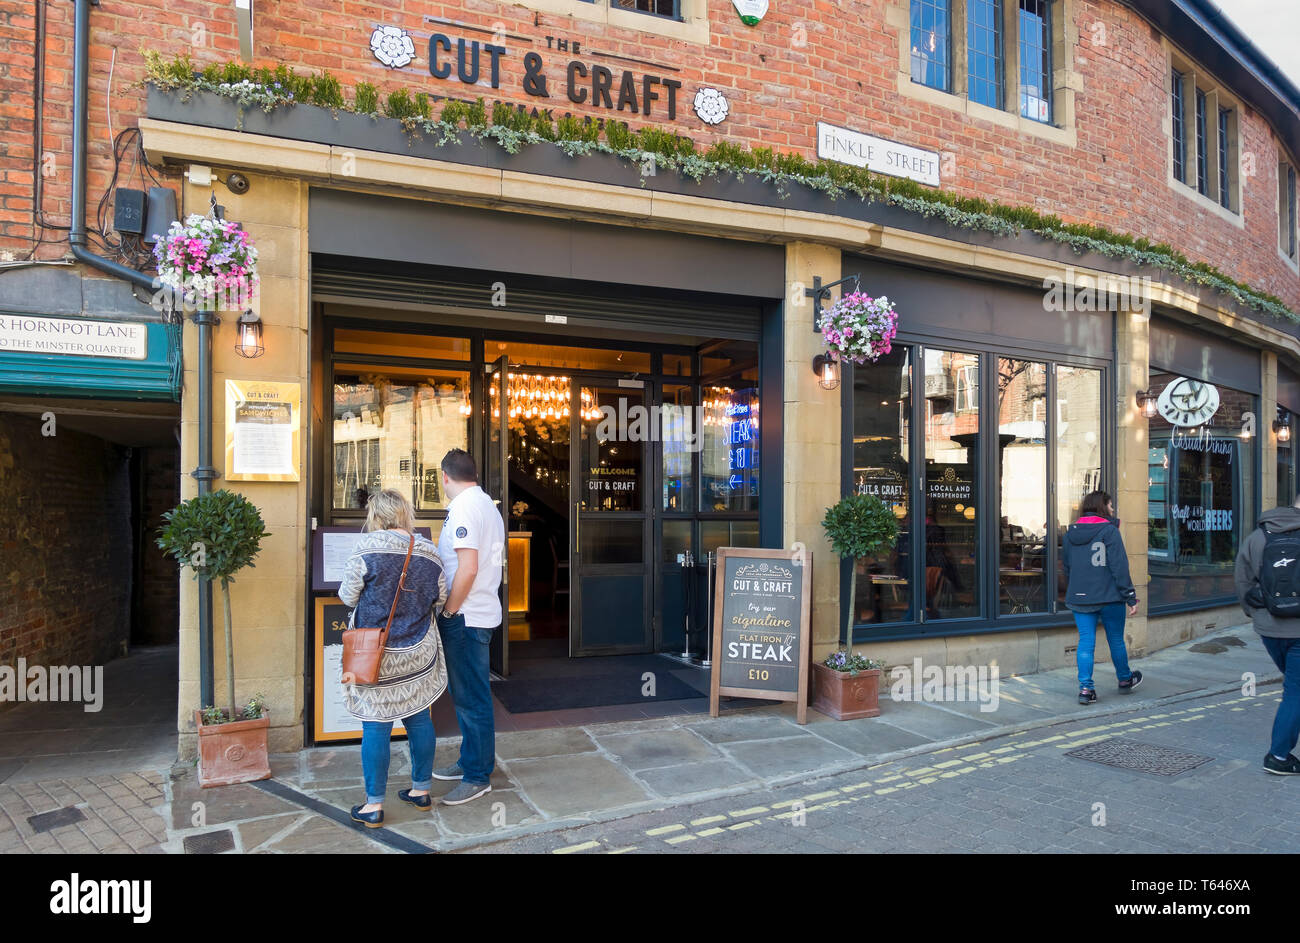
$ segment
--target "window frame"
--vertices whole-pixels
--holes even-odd
[[[1245,228],[1241,206],[1239,102],[1217,78],[1202,69],[1166,42],[1168,57],[1166,76],[1169,83],[1165,127],[1169,142],[1167,180],[1172,188],[1237,226]]]
[[[1298,206],[1300,183],[1296,163],[1284,152],[1280,152],[1278,162],[1277,210],[1278,226],[1278,251],[1280,256],[1294,268],[1300,267],[1300,210]]]
[[[1004,107],[1006,102],[1005,25],[1004,0],[966,0],[966,59],[967,97],[973,103],[1000,109]],[[976,59],[993,62],[992,102],[984,101],[971,95],[971,87],[989,84],[989,80],[982,76],[976,77],[974,70]],[[983,4],[992,11],[993,28],[989,29],[976,21],[970,14],[972,4]],[[973,35],[978,32],[989,33],[992,38],[992,52],[974,51]]]
[[[980,559],[986,562],[978,570],[979,616],[926,621],[916,573],[909,574],[909,621],[885,623],[854,623],[854,644],[934,637],[1059,628],[1073,625],[1073,617],[1052,592],[1049,611],[1001,614],[997,567],[986,563],[997,558],[990,548],[998,548],[1002,473],[988,422],[997,422],[996,373],[998,357],[1047,363],[1048,405],[1046,432],[1049,441],[1046,497],[1049,523],[1045,566],[1053,580],[1058,569],[1060,531],[1054,514],[1056,496],[1057,368],[1065,366],[1096,370],[1099,374],[1102,464],[1101,487],[1115,494],[1116,418],[1103,404],[1114,395],[1115,367],[1109,360],[1059,352],[927,337],[911,337],[895,341],[895,348],[908,347],[913,366],[908,417],[908,505],[914,520],[925,499],[925,440],[924,353],[926,349],[975,354],[979,357],[980,393],[980,430],[977,461],[977,513],[981,522],[978,535]],[[848,495],[854,491],[854,372],[857,368],[845,363],[841,386],[841,494]],[[839,638],[844,637],[852,561],[841,560]],[[912,526],[911,546],[907,547],[914,571],[924,559],[924,531]]]
[[[941,92],[952,93],[955,86],[954,80],[955,70],[953,39],[954,33],[954,3],[964,3],[966,0],[909,0],[909,21],[907,41],[911,58],[911,70],[912,80],[915,84]],[[917,9],[931,8],[937,14],[942,9],[945,21],[945,30],[942,42],[942,59],[938,67],[942,70],[942,84],[936,85],[916,78],[916,64],[918,59],[927,66],[936,61],[922,52],[918,52],[914,42],[918,30],[924,33],[924,27],[915,24]],[[936,35],[938,30],[931,30],[931,36]]]
[[[1049,125],[1053,124],[1053,77],[1052,48],[1054,40],[1052,20],[1052,0],[1017,0],[1016,19],[1017,27],[1016,38],[1018,47],[1017,106],[1019,117]],[[1029,14],[1040,22],[1041,47],[1033,47],[1040,49],[1040,60],[1037,64],[1036,73],[1041,80],[1042,101],[1047,103],[1047,119],[1036,118],[1026,113],[1026,104],[1023,99],[1026,74],[1030,67],[1026,63],[1025,11],[1020,5],[1026,2],[1041,4],[1041,14]]]
[[[985,104],[986,90],[972,95],[972,88],[983,81],[972,76],[972,67],[980,68],[988,53],[974,53],[970,37],[975,0],[948,0],[951,16],[949,88],[941,89],[913,80],[912,15],[918,0],[893,0],[901,16],[897,22],[898,62],[896,80],[898,94],[1034,137],[1045,139],[1057,145],[1075,149],[1079,143],[1076,126],[1076,91],[1082,87],[1083,76],[1074,69],[1074,48],[1082,41],[1075,21],[1077,0],[1043,0],[1047,3],[1044,88],[1048,121],[1021,116],[1020,99],[1019,0],[998,0],[998,28],[1000,95],[996,105]]]

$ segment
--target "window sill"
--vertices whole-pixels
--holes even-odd
[[[1168,170],[1167,181],[1169,186],[1183,197],[1191,200],[1202,209],[1212,213],[1240,229],[1244,229],[1244,219],[1241,213],[1223,207],[1218,201],[1201,194],[1195,187],[1182,182],[1174,178],[1171,166]]]
[[[909,72],[898,74],[898,90],[901,95],[915,99],[963,114],[972,119],[982,120],[1027,136],[1037,137],[1068,148],[1075,148],[1077,144],[1077,131],[1070,125],[1064,127],[1048,124],[975,102],[963,96],[933,88],[913,81]]]
[[[1295,274],[1300,275],[1300,260],[1287,255],[1279,247],[1278,255],[1285,265]]]
[[[710,40],[710,26],[704,4],[695,0],[683,0],[683,19],[674,19],[642,11],[612,8],[606,0],[595,2],[588,0],[516,0],[520,5],[536,11],[570,17],[580,21],[605,23],[613,27],[660,35],[669,38],[707,46]]]

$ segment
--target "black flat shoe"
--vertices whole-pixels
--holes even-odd
[[[382,809],[362,814],[359,810],[363,808],[364,804],[356,806],[352,807],[351,812],[351,817],[353,821],[363,825],[368,828],[379,828],[383,827],[384,821],[384,812]]]
[[[427,793],[422,796],[410,796],[410,789],[405,789],[398,792],[398,796],[400,800],[410,803],[416,807],[422,809],[430,809],[432,806],[432,797]]]

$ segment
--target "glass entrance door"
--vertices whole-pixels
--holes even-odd
[[[505,522],[505,531],[509,533],[509,446],[508,357],[502,356],[491,366],[488,378],[488,413],[485,425],[487,442],[485,452],[484,485],[488,494],[497,505]],[[490,648],[490,669],[502,676],[509,675],[509,555],[505,548],[496,548],[489,555],[480,554],[479,567],[500,565],[502,573],[500,587],[502,622],[500,631],[494,633]]]
[[[650,580],[652,552],[650,474],[647,443],[652,435],[647,388],[593,384],[573,387],[571,413],[572,468],[570,554],[573,582],[570,615],[570,652],[572,656],[642,653],[654,650]]]

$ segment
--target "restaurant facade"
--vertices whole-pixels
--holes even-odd
[[[1125,631],[1140,655],[1239,621],[1230,574],[1237,549],[1263,509],[1294,498],[1298,471],[1290,437],[1300,398],[1300,279],[1295,242],[1300,92],[1207,4],[1062,0],[902,0],[819,9],[756,2],[530,0],[322,12],[308,3],[212,13],[196,46],[192,17],[142,1],[120,5],[164,25],[145,45],[168,57],[189,53],[195,71],[231,60],[337,74],[350,106],[358,82],[425,96],[423,107],[481,99],[513,107],[435,135],[418,122],[161,78],[136,58],[115,65],[147,86],[115,97],[114,122],[137,126],[143,158],[177,193],[182,215],[222,206],[259,247],[260,357],[236,353],[237,310],[212,330],[209,416],[197,324],[183,322],[180,433],[181,495],[194,495],[204,428],[215,441],[216,486],[238,490],[259,506],[270,532],[256,566],[231,586],[240,695],[267,694],[274,751],[356,735],[334,701],[330,657],[343,616],[331,575],[375,488],[403,490],[435,540],[446,510],[437,463],[450,447],[470,450],[509,524],[502,564],[510,614],[492,649],[506,711],[567,707],[558,690],[605,683],[582,664],[664,657],[698,672],[709,637],[709,555],[724,546],[811,552],[813,658],[843,646],[847,623],[858,651],[892,664],[996,665],[1004,676],[1070,665],[1077,637],[1065,601],[1058,543],[1089,490],[1113,493],[1141,607]],[[870,199],[789,173],[695,166],[615,137],[597,149],[584,134],[625,122],[630,129],[794,155],[865,169],[912,187]],[[900,333],[882,358],[825,375],[816,317],[849,287],[893,301]],[[853,492],[879,495],[899,518],[897,545],[856,565],[834,558],[820,524],[828,506]],[[179,728],[186,745],[200,691],[199,587],[181,578]],[[490,131],[519,108],[570,116],[574,137],[525,141]],[[88,13],[91,86],[134,19]],[[1038,212],[1022,224],[926,193],[972,197]],[[92,111],[90,168],[106,181],[114,159],[97,142]],[[260,396],[282,410],[253,430],[245,406]]]

